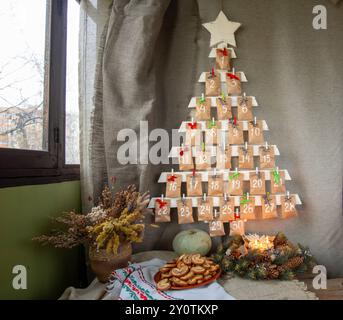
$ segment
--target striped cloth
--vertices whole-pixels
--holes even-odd
[[[206,286],[185,290],[177,290],[161,291],[157,290],[153,277],[166,262],[157,258],[140,263],[131,264],[126,268],[116,270],[112,272],[109,283],[107,286],[107,293],[104,299],[109,300],[236,300],[230,295],[215,281]]]

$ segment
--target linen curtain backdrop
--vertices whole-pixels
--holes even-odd
[[[139,120],[149,120],[149,132],[155,128],[178,128],[182,120],[189,118],[188,104],[191,97],[203,93],[202,85],[197,83],[200,73],[211,68],[209,58],[209,34],[201,24],[215,19],[221,8],[231,21],[241,22],[242,26],[236,33],[238,59],[233,62],[237,69],[245,71],[249,81],[244,88],[247,93],[256,96],[260,106],[256,111],[257,118],[267,120],[270,130],[266,136],[269,143],[278,145],[281,155],[277,160],[279,167],[288,170],[293,180],[287,184],[289,190],[300,195],[303,202],[298,218],[286,220],[271,220],[248,222],[246,226],[247,232],[272,233],[283,230],[292,241],[309,245],[319,263],[327,266],[330,276],[343,276],[343,219],[342,215],[343,115],[342,105],[343,97],[343,29],[343,6],[325,2],[328,13],[328,30],[314,30],[312,26],[312,9],[319,2],[310,0],[285,1],[269,0],[229,0],[221,1],[191,0],[121,0],[108,1],[82,0],[80,71],[81,154],[81,178],[84,213],[88,211],[96,201],[104,185],[110,184],[115,176],[114,191],[133,183],[137,184],[142,191],[150,190],[151,194],[157,196],[164,192],[164,186],[156,183],[161,170],[169,170],[171,166],[155,165],[120,165],[117,160],[117,151],[122,142],[117,142],[117,133],[124,128],[131,128],[139,135]],[[178,225],[175,211],[172,215],[172,223],[162,224],[159,229],[147,229],[144,242],[134,247],[136,251],[155,249],[171,249],[172,237],[180,230],[196,227],[207,230],[207,224]]]

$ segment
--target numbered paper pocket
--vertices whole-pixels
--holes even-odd
[[[266,193],[265,182],[265,176],[264,172],[259,172],[258,174],[254,173],[250,173],[250,194],[253,195],[263,195]]]
[[[210,222],[209,223],[209,233],[211,237],[224,236],[225,234],[224,226],[223,221],[218,220],[214,220]]]
[[[231,57],[231,51],[226,48],[222,48],[224,49],[216,49],[216,69],[223,70],[227,70],[231,69],[231,61],[230,63]]]
[[[241,219],[246,220],[254,220],[256,219],[255,208],[255,201],[254,197],[249,197],[248,201],[246,198],[241,198],[240,209],[240,215]],[[241,202],[244,201],[246,202]]]
[[[187,191],[187,196],[191,197],[196,196],[202,196],[203,194],[202,187],[202,183],[201,174],[194,174],[196,175],[189,174],[191,175],[187,175],[186,179]]]
[[[242,121],[243,120],[249,121],[253,120],[252,101],[252,97],[248,97],[244,98],[239,96],[238,101],[237,116],[238,120]]]
[[[207,128],[205,131],[205,140],[207,145],[215,145],[220,143],[221,141],[221,132],[222,134],[221,127],[221,123],[219,122],[217,122],[213,125],[211,120],[208,124],[207,122]]]
[[[206,98],[204,102],[201,102],[199,98],[198,98],[196,102],[196,116],[195,114],[196,120],[201,121],[210,120],[211,118],[211,102],[210,98]]]
[[[179,170],[182,171],[189,171],[193,169],[194,167],[191,147],[187,147],[185,148],[180,148],[179,153],[178,160],[179,158]]]
[[[185,145],[188,146],[200,146],[201,144],[201,131],[199,128],[195,128],[193,129],[188,126],[186,130]],[[197,125],[199,125],[198,123]]]
[[[240,235],[244,235],[245,234],[245,230],[244,221],[242,220],[235,220],[231,222],[230,223],[230,236]]]
[[[168,176],[167,174],[166,193],[166,197],[169,198],[176,198],[180,197],[181,193],[181,187],[182,179],[181,175],[169,174]]]
[[[235,145],[244,144],[243,125],[242,123],[238,123],[235,125],[231,123],[229,123],[228,128],[228,141],[230,145]]]
[[[211,196],[219,196],[223,195],[223,175],[221,174],[219,174],[215,176],[213,175],[209,175],[208,178],[208,195]]]
[[[260,157],[260,168],[263,169],[270,169],[275,168],[275,160],[274,149],[271,147],[267,148],[263,147],[260,147],[259,151]]]
[[[257,121],[256,124],[250,122],[248,128],[248,140],[249,144],[263,144],[264,142],[263,125],[262,121]]]
[[[268,196],[268,198],[263,197],[262,200],[262,219],[274,219],[278,217],[277,212],[276,196]]]
[[[233,197],[227,197],[229,198],[225,201],[224,197],[220,199],[220,211],[219,220],[220,220],[224,222],[229,222],[235,220],[235,214],[234,216],[235,206],[235,198]]]
[[[213,76],[211,72],[206,73],[206,77],[205,90],[206,96],[216,96],[220,95],[221,89],[221,79],[220,74],[216,71]]]
[[[232,106],[231,104],[232,102],[230,98],[226,97],[224,101],[221,97],[216,99],[217,113],[218,120],[228,120],[232,118]]]
[[[238,177],[233,177],[233,174],[229,176],[228,187],[228,194],[236,196],[243,195],[243,174],[239,173]]]
[[[236,96],[241,94],[242,92],[241,81],[231,77],[227,75],[226,78],[227,89],[228,95],[231,95]],[[236,76],[241,80],[240,73],[237,73]]]
[[[161,223],[162,222],[169,222],[171,221],[170,212],[170,200],[164,199],[157,199],[160,201],[156,201],[155,204],[155,222]]]
[[[185,199],[183,200],[179,200],[177,201],[178,219],[178,223],[180,224],[193,223],[194,221],[192,211],[193,210],[192,205],[192,200],[190,199]]]
[[[274,194],[280,193],[284,193],[286,192],[285,179],[285,172],[283,171],[279,171],[279,181],[276,179],[272,171],[270,172],[271,182],[271,193]]]
[[[196,154],[195,160],[196,170],[207,170],[211,168],[211,163],[212,159],[211,154],[209,151],[197,151]]]
[[[225,150],[220,146],[218,146],[216,150],[216,168],[219,169],[231,169],[231,160],[232,148],[230,147],[225,148]]]
[[[199,199],[201,200],[198,200],[198,221],[212,221],[213,219],[213,203],[212,199],[207,199],[205,202],[203,199]]]
[[[238,167],[241,169],[253,169],[254,167],[253,146],[248,146],[246,150],[244,147],[240,147],[238,150]]]
[[[281,196],[281,216],[284,220],[285,219],[297,216],[296,203],[296,199],[294,195],[292,195],[288,198],[285,196]]]

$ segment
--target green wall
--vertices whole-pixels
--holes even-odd
[[[44,247],[30,240],[33,237],[48,232],[50,225],[49,217],[57,216],[64,211],[72,209],[80,210],[81,205],[80,194],[80,181],[74,181],[61,183],[32,186],[28,186],[0,189],[0,288],[0,299],[57,299],[66,287],[72,285],[79,285],[80,249],[67,250]],[[16,265],[24,265],[27,269],[27,290],[15,290],[12,286],[12,280],[14,276],[11,269]]]

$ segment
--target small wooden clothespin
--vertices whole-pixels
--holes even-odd
[[[235,75],[235,68],[232,68],[232,74]]]
[[[248,144],[246,140],[244,147],[247,152],[248,149]]]
[[[205,102],[205,97],[204,93],[202,93],[201,97],[201,101],[200,99],[201,103],[203,103]]]
[[[207,198],[206,193],[203,194],[203,200],[202,198],[203,202],[206,202]]]
[[[182,194],[182,203],[184,207],[185,205],[185,203],[186,199],[185,194]]]
[[[218,211],[217,210],[216,208],[214,211],[214,218],[217,219],[219,215]]]
[[[224,193],[224,201],[226,204],[228,200],[227,193]]]
[[[256,167],[255,171],[258,178],[260,178],[260,171],[258,167]]]
[[[254,127],[258,126],[257,125],[257,119],[258,118],[254,117]]]
[[[242,98],[243,102],[245,102],[247,101],[247,96],[245,92],[243,94],[243,98],[242,96],[243,100]]]
[[[268,150],[269,148],[268,142],[266,140],[265,145],[265,149]]]
[[[249,192],[247,192],[246,195],[246,199],[249,200]]]
[[[162,194],[161,197],[162,203],[164,199],[164,194]]]
[[[216,179],[217,177],[217,172],[215,167],[213,170],[213,178]]]
[[[290,199],[290,193],[288,190],[286,193],[286,198],[288,202]]]
[[[238,173],[238,168],[236,166],[235,171],[235,173]]]
[[[276,167],[276,171],[278,175],[279,173],[279,167]]]
[[[174,175],[174,169],[172,167],[171,172],[171,174]]]

